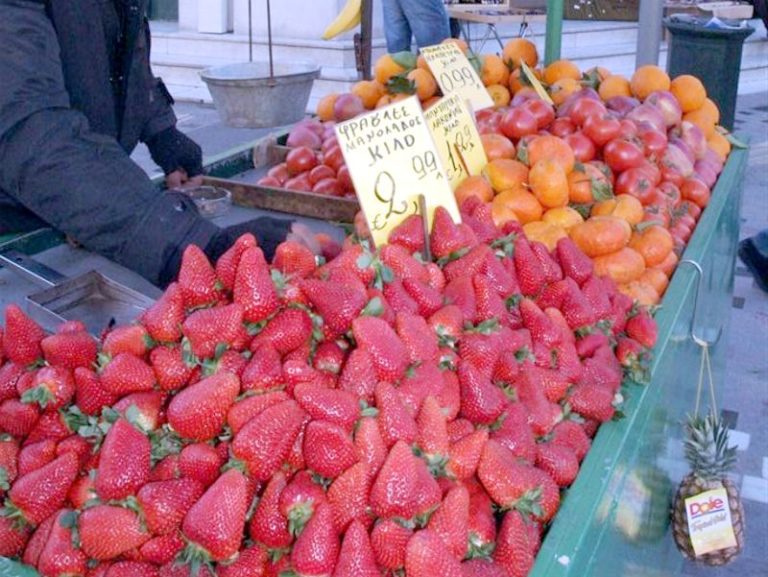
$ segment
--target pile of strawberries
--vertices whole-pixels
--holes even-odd
[[[8,306],[0,356],[0,493],[5,503],[0,516],[0,555],[19,558],[46,577],[304,576],[369,577],[398,574],[410,577],[519,577],[530,572],[544,531],[558,510],[561,489],[573,483],[599,424],[614,418],[625,371],[640,371],[657,336],[654,320],[607,280],[593,275],[592,262],[565,237],[551,254],[542,244],[528,241],[515,222],[498,230],[485,203],[465,202],[462,224],[456,225],[445,210],[437,209],[429,242],[433,261],[421,257],[425,242],[419,217],[411,216],[392,233],[389,244],[374,252],[350,236],[336,257],[324,262],[296,241],[281,244],[270,267],[252,235],[243,236],[213,266],[196,246],[186,249],[178,279],[135,325],[115,327],[96,342],[79,322],[69,322],[49,336],[15,305]]]

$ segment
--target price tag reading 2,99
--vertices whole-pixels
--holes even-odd
[[[493,106],[494,102],[468,58],[455,43],[446,43],[422,48],[421,52],[438,83],[444,95],[459,94],[464,101],[469,101],[471,106],[474,110],[479,110]]]
[[[404,100],[336,125],[336,134],[375,244],[379,246],[387,243],[390,231],[406,218],[419,212],[419,194],[425,195],[430,225],[436,206],[444,206],[456,222],[460,221],[459,211],[440,156],[431,135],[417,98],[411,97]]]
[[[468,176],[480,174],[487,162],[482,142],[472,115],[460,96],[455,94],[443,98],[427,110],[424,114],[439,151],[453,190]]]

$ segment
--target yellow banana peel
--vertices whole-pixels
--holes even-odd
[[[322,36],[323,40],[329,40],[359,25],[361,21],[362,0],[348,0],[345,5],[331,24],[326,29]]]

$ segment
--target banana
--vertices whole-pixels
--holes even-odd
[[[332,23],[326,29],[322,36],[323,40],[329,40],[359,25],[361,21],[362,0],[347,0],[347,2]]]

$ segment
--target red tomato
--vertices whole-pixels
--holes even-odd
[[[684,200],[679,204],[680,208],[685,210],[694,220],[694,222],[698,220],[703,209],[693,202],[688,200]]]
[[[661,169],[661,174],[662,182],[670,182],[677,186],[681,186],[685,178],[682,174],[673,168],[669,166],[662,164]]]
[[[309,192],[312,190],[312,186],[309,180],[309,172],[305,172],[301,174],[290,179],[284,183],[283,187],[289,190]]]
[[[344,164],[344,160],[343,155],[339,146],[337,146],[332,148],[325,154],[324,159],[324,164],[328,166],[336,173],[337,173],[340,167]]]
[[[331,178],[335,178],[336,174],[333,169],[328,166],[324,164],[321,164],[312,169],[309,174],[309,181],[313,186],[323,179]]]
[[[537,119],[531,111],[522,107],[517,107],[511,109],[504,114],[499,125],[502,134],[509,138],[517,140],[527,135],[532,135],[536,133],[538,129],[538,123]]]
[[[338,146],[338,141],[335,135],[324,140],[321,146],[321,151],[326,154],[329,150],[335,146]]]
[[[679,221],[670,227],[669,231],[674,240],[676,245],[679,244],[685,245],[691,237],[692,233],[692,229],[686,224]]]
[[[706,207],[710,199],[711,194],[709,188],[700,180],[696,178],[686,178],[680,188],[680,191],[683,199],[691,201],[701,208]]]
[[[291,150],[286,157],[286,164],[290,175],[295,176],[304,172],[308,172],[318,164],[318,160],[314,151],[308,147],[301,146]]]
[[[605,106],[601,101],[586,97],[582,97],[577,100],[570,108],[568,115],[574,123],[575,125],[580,126],[584,125],[588,117],[595,115],[604,115],[607,111]]]
[[[670,181],[666,181],[661,183],[658,187],[659,192],[664,196],[666,205],[672,208],[677,207],[682,199],[681,193],[679,187]]]
[[[615,190],[616,194],[628,194],[637,198],[644,205],[650,204],[655,192],[655,188],[648,174],[642,168],[636,167],[621,172],[616,180]]]
[[[658,204],[651,204],[645,207],[645,209],[643,221],[651,221],[659,223],[664,227],[668,228],[671,220],[670,213],[666,206]]]
[[[667,147],[668,142],[667,135],[650,127],[648,129],[640,130],[638,135],[643,144],[643,147],[646,157],[654,159],[661,159]]]
[[[350,175],[348,167],[344,164],[342,165],[337,174],[337,178],[341,185],[345,193],[354,193],[355,191],[353,182]]]
[[[637,125],[633,120],[624,118],[620,120],[621,127],[621,131],[620,136],[625,139],[631,139],[635,138],[638,134],[638,129]]]
[[[284,162],[270,168],[266,175],[277,180],[280,185],[284,184],[290,177],[289,171],[285,162]]]
[[[596,155],[596,149],[591,139],[586,136],[581,132],[575,132],[575,133],[567,135],[564,139],[573,150],[576,160],[583,163],[594,159]]]
[[[556,118],[552,123],[549,128],[550,133],[555,136],[562,138],[575,132],[576,128],[570,118],[564,117]]]
[[[638,168],[646,173],[654,186],[658,186],[661,182],[661,172],[657,165],[653,163],[646,160],[641,164]]]
[[[645,159],[642,149],[634,143],[624,139],[619,138],[611,141],[604,146],[603,155],[605,161],[612,170],[616,172],[621,172],[641,165]]]
[[[536,98],[525,101],[520,107],[530,112],[536,119],[539,130],[547,127],[555,118],[555,111],[553,107],[542,100],[537,98]]]
[[[588,116],[583,125],[583,133],[595,143],[598,147],[602,147],[610,141],[618,137],[621,131],[621,126],[620,121],[608,114],[598,114]]]
[[[312,192],[332,196],[343,196],[345,192],[341,183],[335,178],[325,178],[316,183],[312,188]]]
[[[282,186],[282,183],[276,178],[272,176],[265,176],[257,181],[257,185],[266,187],[279,188]]]

